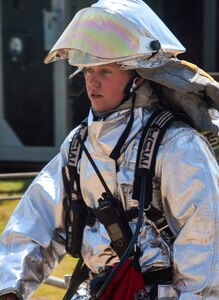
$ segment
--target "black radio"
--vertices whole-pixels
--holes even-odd
[[[118,200],[114,198],[108,197],[106,193],[103,193],[102,196],[104,198],[99,199],[99,205],[95,211],[95,213],[100,222],[104,225],[109,235],[112,242],[112,246],[115,251],[120,258],[122,257],[130,242],[132,238],[132,232],[131,230],[123,209],[119,204]]]

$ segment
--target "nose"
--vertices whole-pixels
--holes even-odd
[[[100,82],[98,74],[95,72],[92,73],[87,76],[87,78],[88,82],[91,86],[96,87],[96,88],[100,86]]]

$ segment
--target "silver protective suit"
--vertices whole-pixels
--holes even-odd
[[[167,243],[163,241],[150,221],[145,218],[139,241],[142,248],[142,254],[140,261],[143,273],[158,268],[164,268],[173,263],[174,277],[172,286],[159,286],[159,299],[171,299],[190,300],[203,299],[214,300],[219,299],[219,226],[218,222],[219,212],[219,173],[218,166],[207,140],[194,129],[180,122],[174,122],[172,126],[168,128],[158,152],[155,176],[153,182],[153,205],[163,211],[170,227],[176,238],[172,251]],[[46,279],[65,254],[64,244],[65,236],[63,202],[64,193],[62,177],[62,166],[68,163],[69,142],[78,129],[74,129],[64,142],[58,155],[43,169],[30,186],[12,215],[0,239],[0,295],[13,291],[22,299],[30,299],[31,295],[38,285]],[[122,153],[118,161],[120,171],[116,172],[115,161],[109,158],[109,154],[115,146],[130,116],[129,101],[123,104],[118,111],[113,112],[103,120],[93,121],[93,113],[90,112],[88,120],[88,137],[86,141],[86,146],[102,174],[110,190],[122,203],[125,209],[138,205],[136,199],[132,199],[133,182],[137,150],[143,127],[158,101],[149,84],[145,82],[137,91],[137,99],[132,130],[122,149]],[[109,245],[110,239],[103,225],[97,221],[93,227],[86,226],[84,232],[82,251],[85,262],[92,271],[98,273],[107,266],[118,262],[118,258],[113,250]],[[80,164],[80,180],[83,196],[88,206],[95,207],[104,189],[86,156],[83,154]],[[136,222],[135,218],[129,225],[134,230]]]

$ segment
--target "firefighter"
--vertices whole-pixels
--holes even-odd
[[[104,292],[101,299],[174,299],[178,300],[219,299],[219,264],[218,260],[219,246],[218,218],[219,204],[219,169],[214,153],[207,139],[202,135],[202,131],[211,132],[217,139],[218,131],[217,118],[213,117],[218,114],[219,102],[219,85],[207,74],[194,65],[178,59],[177,55],[186,51],[182,45],[152,10],[141,0],[101,0],[91,6],[78,12],[45,59],[45,64],[66,58],[70,65],[78,67],[73,76],[83,71],[88,96],[91,103],[87,121],[87,137],[82,141],[83,149],[82,154],[76,166],[79,186],[73,195],[74,200],[80,199],[86,206],[90,220],[79,216],[78,221],[84,223],[80,252],[89,271],[85,286],[73,295],[73,299],[96,299],[99,287],[98,280],[109,274],[120,262],[124,254],[118,252],[113,239],[121,233],[120,243],[124,240],[130,243],[129,230],[134,235],[138,222],[139,200],[134,188],[136,163],[140,140],[144,129],[153,113],[162,107],[183,118],[176,118],[166,130],[157,154],[154,174],[152,182],[152,207],[165,218],[172,237],[162,235],[163,228],[159,229],[154,221],[144,212],[140,231],[137,238],[139,250],[134,271],[140,274],[144,286],[132,287],[133,277],[126,260],[124,265],[130,278],[122,280],[121,272],[118,287]],[[66,219],[69,212],[64,205],[66,190],[62,174],[63,167],[69,164],[69,146],[79,131],[80,125],[70,133],[61,146],[60,152],[39,174],[25,193],[11,217],[0,239],[0,299],[30,299],[33,292],[50,274],[66,253],[66,239],[71,237],[71,233],[66,226]],[[128,227],[123,227],[120,218],[115,214],[106,222],[107,214],[102,216],[102,207],[110,212],[117,211],[119,206],[128,221]],[[73,238],[73,246],[80,240]]]

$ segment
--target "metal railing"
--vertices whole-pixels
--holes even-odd
[[[21,198],[23,196],[21,195],[15,195],[13,196],[6,196],[0,197],[0,201],[11,200],[17,200]]]
[[[9,180],[26,179],[33,178],[37,176],[38,174],[38,172],[27,172],[23,173],[8,173],[0,174],[0,180]],[[61,279],[57,277],[51,276],[43,283],[45,284],[60,288],[65,289],[69,288],[68,287],[68,285],[64,279]],[[9,200],[17,200],[21,198],[23,196],[21,195],[12,195],[14,196],[10,196],[0,197],[0,201]]]
[[[0,180],[11,180],[24,179],[28,179],[36,177],[38,174],[38,172],[27,172],[23,173],[4,173],[0,174]],[[21,198],[23,196],[21,195],[14,195],[12,196],[6,196],[0,197],[0,201],[11,200],[17,200]]]
[[[24,179],[33,178],[37,176],[38,174],[38,172],[25,172],[23,173],[4,173],[0,174],[0,180],[19,179]]]
[[[66,284],[64,279],[61,279],[56,277],[50,276],[44,284],[50,285],[56,287],[64,289],[67,289],[68,287],[68,285]]]

